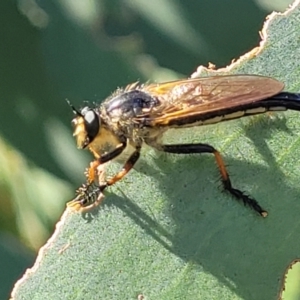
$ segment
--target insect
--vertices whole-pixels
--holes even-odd
[[[167,129],[206,125],[272,111],[283,111],[289,109],[300,110],[300,94],[282,92],[284,84],[272,78],[253,75],[231,75],[179,80],[163,83],[141,85],[137,83],[129,85],[124,89],[119,89],[100,105],[86,106],[79,110],[69,103],[76,117],[72,121],[78,149],[88,148],[93,154],[95,159],[87,170],[87,183],[77,190],[77,196],[73,201],[69,202],[69,206],[79,209],[88,205],[95,201],[95,196],[102,194],[104,189],[122,179],[132,168],[140,157],[140,151],[144,143],[161,151],[178,154],[207,153],[214,155],[221,177],[223,188],[235,198],[251,208],[263,217],[267,216],[267,212],[261,207],[257,201],[233,186],[221,155],[219,151],[212,146],[204,143],[188,144],[162,144],[161,139]],[[113,159],[122,153],[128,144],[132,145],[134,150],[119,173],[98,186],[90,187],[97,177],[97,167]]]

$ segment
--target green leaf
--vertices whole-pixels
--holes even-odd
[[[275,299],[281,288],[283,274],[289,263],[300,255],[299,225],[300,199],[299,179],[300,175],[300,120],[298,112],[289,112],[276,115],[267,115],[227,122],[208,127],[201,127],[169,132],[166,142],[205,142],[211,144],[222,152],[234,185],[252,195],[269,213],[267,218],[262,218],[221,191],[218,172],[213,157],[206,155],[199,156],[195,155],[185,156],[163,154],[148,148],[143,149],[142,157],[135,169],[122,181],[109,189],[103,205],[84,215],[66,211],[57,226],[55,234],[40,251],[36,263],[17,284],[13,292],[13,299],[138,299],[142,295],[148,299]],[[300,91],[300,49],[299,42],[300,22],[300,11],[298,6],[286,14],[274,16],[264,33],[268,36],[261,50],[241,59],[232,68],[218,72],[218,74],[241,73],[267,75],[283,81],[288,91]],[[113,163],[110,171],[114,172],[121,166]],[[202,70],[199,75],[215,72]]]

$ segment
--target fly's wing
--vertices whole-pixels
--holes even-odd
[[[217,116],[218,112],[226,110],[226,108],[234,109],[250,103],[270,97],[282,91],[284,84],[274,79],[267,77],[251,75],[231,75],[229,76],[220,76],[181,80],[163,83],[146,85],[140,89],[158,100],[159,105],[153,107],[147,117],[143,116],[137,117],[136,122],[140,121],[150,127],[159,126],[167,126],[172,123],[177,119],[186,120],[187,125],[189,119],[199,118],[199,120],[206,119],[204,115]]]

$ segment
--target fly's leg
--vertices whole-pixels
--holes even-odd
[[[101,203],[104,198],[104,194],[101,191],[99,186],[95,184],[91,183],[92,184],[82,184],[76,191],[76,197],[72,200],[67,203],[67,207],[73,211],[86,212],[92,208],[96,207],[97,206]]]
[[[110,179],[106,180],[104,184],[98,185],[92,183],[84,184],[76,191],[76,197],[66,205],[70,208],[75,211],[84,212],[88,211],[88,210],[97,206],[102,202],[104,197],[103,190],[107,187],[115,183],[123,178],[132,168],[139,158],[140,154],[140,147],[137,147],[136,149],[124,165],[121,171],[116,174],[115,176]]]
[[[219,151],[207,144],[198,143],[200,144],[194,144],[162,145],[154,145],[160,150],[166,152],[180,154],[205,153],[210,153],[214,155],[218,167],[221,175],[221,178],[224,189],[230,193],[234,197],[238,200],[240,200],[246,205],[247,205],[263,217],[267,217],[267,212],[260,206],[256,200],[248,196],[240,190],[234,188],[232,185],[222,157]]]
[[[104,154],[100,157],[94,161],[90,163],[90,164],[89,168],[86,169],[85,174],[87,178],[87,184],[90,184],[95,181],[96,177],[98,174],[97,168],[102,164],[107,162],[113,159],[122,153],[126,147],[126,142],[122,142],[124,143],[121,143],[112,151]],[[98,154],[94,153],[95,156],[98,156],[96,155]]]
[[[121,171],[119,172],[113,177],[107,180],[104,184],[100,186],[101,191],[103,191],[105,188],[114,184],[118,181],[122,179],[133,167],[139,158],[140,156],[140,147],[137,147],[136,149],[131,155],[124,165]]]
[[[85,173],[84,173],[87,179],[87,183],[91,184],[91,183],[95,181],[97,172],[97,168],[101,165],[99,161],[100,160],[96,160],[91,162],[88,168],[86,168]]]
[[[86,170],[85,174],[87,178],[87,182],[79,187],[76,191],[76,195],[74,199],[67,203],[67,207],[71,208],[73,210],[82,212],[99,205],[102,201],[104,197],[102,192],[104,188],[98,184],[103,181],[103,177],[104,171],[101,167],[102,165],[111,160],[117,156],[122,153],[126,146],[126,141],[118,145],[113,151],[106,153],[101,156],[94,161],[90,163],[90,167]],[[94,153],[95,157],[98,153]]]

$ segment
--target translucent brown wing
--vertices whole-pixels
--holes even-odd
[[[144,85],[141,89],[159,100],[160,105],[154,107],[145,120],[145,116],[141,116],[141,121],[143,118],[143,123],[149,126],[168,126],[175,119],[187,120],[194,116],[199,116],[199,120],[206,119],[208,114],[211,117],[217,116],[220,112],[225,111],[228,107],[232,110],[247,104],[270,97],[280,92],[284,88],[284,84],[274,79],[267,77],[252,75],[232,75],[228,76],[220,76],[181,80],[157,84]],[[138,117],[136,121],[140,121]]]

